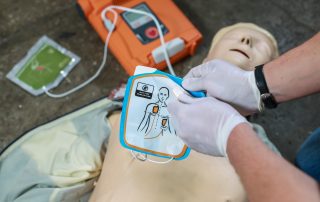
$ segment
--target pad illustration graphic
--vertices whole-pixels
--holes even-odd
[[[159,137],[166,135],[170,135],[175,134],[175,133],[171,125],[169,114],[167,110],[167,105],[166,101],[167,101],[170,95],[169,90],[167,87],[162,87],[159,89],[158,96],[158,101],[154,103],[150,103],[146,106],[144,115],[141,121],[137,130],[144,133],[144,139],[151,139]]]
[[[169,103],[177,99],[177,98],[173,90],[179,88],[184,89],[171,79],[161,74],[145,74],[131,77],[128,82],[125,95],[124,106],[122,112],[120,132],[120,140],[122,145],[127,148],[135,151],[162,157],[180,159],[185,158],[185,153],[187,156],[189,150],[182,140],[177,136],[174,127],[174,121],[168,111],[168,103]]]

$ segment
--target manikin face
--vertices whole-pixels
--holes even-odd
[[[220,39],[209,53],[206,60],[218,59],[222,59],[227,61],[240,67],[245,70],[253,70],[255,66],[257,66],[266,63],[272,59],[272,52],[276,51],[271,40],[264,34],[260,31],[249,28],[236,28],[223,35],[221,39]]]
[[[158,95],[159,101],[162,103],[166,101],[168,99],[169,95],[169,90],[166,88],[164,87],[160,89]]]

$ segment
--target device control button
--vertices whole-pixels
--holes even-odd
[[[145,34],[148,38],[153,39],[159,36],[159,35],[158,31],[156,27],[150,27],[145,30]]]

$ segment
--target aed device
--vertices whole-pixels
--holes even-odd
[[[193,55],[202,37],[201,33],[197,30],[172,0],[85,0],[78,0],[78,3],[82,10],[84,15],[97,32],[104,42],[108,34],[108,30],[105,25],[101,17],[101,13],[106,7],[114,5],[140,10],[151,14],[155,16],[159,23],[165,40],[167,52],[172,64],[189,55]],[[114,55],[129,75],[133,75],[136,66],[141,65],[154,67],[161,70],[165,68],[166,64],[164,55],[159,38],[159,32],[153,20],[147,16],[127,11],[115,10],[119,15],[115,28],[110,38],[109,47]],[[111,13],[107,13],[106,17],[111,20],[114,17]]]

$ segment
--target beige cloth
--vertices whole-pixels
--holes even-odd
[[[108,151],[105,158],[101,175],[91,198],[91,201],[126,202],[126,201],[135,202],[160,202],[182,201],[186,202],[193,201],[209,201],[220,202],[246,201],[246,195],[242,185],[237,175],[227,159],[219,157],[212,157],[191,151],[190,155],[186,160],[178,161],[173,161],[167,164],[161,165],[148,162],[144,162],[133,159],[130,152],[121,146],[119,140],[119,115],[115,115],[109,119],[113,125],[108,147]],[[162,159],[156,159],[161,161]]]
[[[111,132],[110,126],[106,119],[107,113],[122,106],[105,98],[78,110],[34,129],[26,133],[3,152],[0,156],[0,201],[11,202],[36,202],[87,201],[92,191],[94,182],[100,173],[106,149],[106,142]]]

